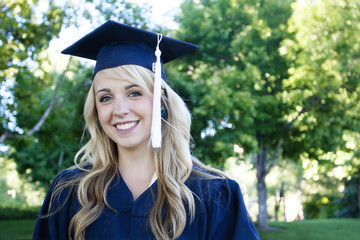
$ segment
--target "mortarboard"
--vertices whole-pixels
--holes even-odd
[[[197,49],[197,45],[185,42],[152,32],[136,28],[110,20],[109,20],[61,52],[62,53],[94,60],[96,60],[94,75],[99,71],[109,68],[130,64],[142,66],[155,72],[153,106],[153,114],[151,135],[153,148],[157,148],[161,146],[161,111],[160,107],[161,101],[160,97],[161,93],[161,79],[166,80],[163,64],[173,60]]]
[[[91,59],[97,61],[94,71],[94,76],[99,70],[129,64],[133,64],[142,66],[153,71],[153,64],[156,60],[155,52],[158,42],[158,35],[157,33],[136,28],[110,20],[109,20],[73,44],[62,51],[61,53]],[[164,64],[195,50],[199,47],[190,43],[185,42],[165,36],[163,36],[159,46],[161,53],[161,61]],[[164,72],[162,67],[162,78],[166,80]]]

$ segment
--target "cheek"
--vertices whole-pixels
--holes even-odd
[[[149,98],[148,100],[144,102],[141,106],[142,106],[142,111],[147,117],[151,119],[152,117],[152,98]]]
[[[97,114],[98,118],[100,121],[108,119],[110,114],[109,113],[109,108],[108,108],[105,106],[98,106],[97,104],[96,108],[97,110]]]

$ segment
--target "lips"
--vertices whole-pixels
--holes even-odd
[[[139,121],[134,121],[132,122],[120,123],[115,125],[115,126],[118,130],[122,130],[122,131],[130,129],[135,126],[138,122]]]

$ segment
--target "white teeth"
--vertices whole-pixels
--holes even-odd
[[[129,123],[122,124],[118,124],[117,123],[116,128],[120,130],[125,130],[129,129],[135,125],[136,125],[137,122],[131,122]]]

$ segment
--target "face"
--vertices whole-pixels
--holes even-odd
[[[96,106],[98,114],[98,118],[104,131],[117,145],[119,149],[134,149],[142,147],[148,147],[151,132],[152,110],[152,96],[146,92],[143,88],[126,80],[111,79],[97,75],[93,81],[94,86]]]

